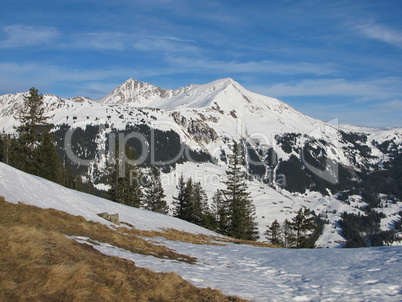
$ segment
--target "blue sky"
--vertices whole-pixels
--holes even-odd
[[[62,97],[87,96],[93,99],[100,98],[131,77],[160,87],[174,89],[193,83],[202,84],[221,78],[231,77],[250,90],[281,99],[305,114],[324,120],[338,118],[340,123],[370,126],[402,126],[402,4],[400,0],[355,0],[351,1],[281,0],[250,1],[170,0],[66,0],[62,1],[2,0],[0,4],[0,94],[23,92],[34,86],[42,93],[52,93]]]

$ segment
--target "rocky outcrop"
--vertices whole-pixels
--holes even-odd
[[[97,215],[115,224],[120,224],[119,220],[119,216],[118,213],[114,214],[110,214],[106,212],[102,212],[104,213],[98,213]]]

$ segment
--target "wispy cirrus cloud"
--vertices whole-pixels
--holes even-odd
[[[391,44],[400,48],[402,48],[402,30],[399,30],[382,25],[378,24],[371,23],[357,26],[358,30],[364,35],[369,38],[375,39],[386,43]]]
[[[38,45],[46,45],[52,42],[60,36],[58,30],[52,27],[34,26],[30,26],[18,24],[14,25],[5,26],[3,29],[7,36],[6,40],[0,41],[0,48],[4,49],[7,48],[19,48]]]
[[[133,77],[140,80],[138,77],[146,78],[177,74],[179,71],[175,68],[145,68],[135,68],[116,66],[93,68],[73,68],[66,66],[62,66],[41,62],[27,62],[23,63],[9,62],[0,62],[0,94],[21,92],[26,91],[33,86],[37,88],[43,93],[53,93],[63,97],[86,96],[96,99],[104,96],[130,77]]]
[[[402,97],[402,78],[394,77],[388,77],[372,80],[350,81],[343,79],[326,79],[304,80],[294,83],[281,83],[270,86],[253,86],[254,90],[270,95],[278,97],[291,96],[335,96],[352,97],[360,101],[379,100]]]
[[[382,109],[388,111],[402,111],[402,100],[393,100],[386,102],[383,104],[381,106]]]
[[[62,97],[87,96],[94,98],[101,97],[108,93],[118,85],[122,74],[129,74],[136,71],[131,69],[117,68],[113,68],[81,69],[65,67],[44,63],[33,62],[23,63],[8,62],[0,63],[0,83],[2,83],[0,90],[0,94],[7,93],[13,93],[26,91],[33,86],[37,88],[43,93],[55,93]],[[63,89],[70,91],[65,95]],[[55,86],[60,88],[55,91]],[[62,81],[63,87],[59,86]],[[127,80],[123,78],[121,81]]]
[[[65,44],[64,47],[68,47],[74,49],[86,49],[102,51],[103,50],[125,51],[134,50],[144,52],[182,53],[191,53],[198,52],[199,50],[194,40],[184,39],[173,36],[154,36],[137,34],[133,34],[121,32],[93,32],[89,33],[84,33],[77,35],[71,37],[71,43]]]
[[[218,73],[261,73],[285,75],[294,75],[307,74],[322,75],[334,73],[337,70],[333,63],[322,63],[318,64],[307,62],[291,62],[270,60],[252,61],[226,61],[203,59],[184,57],[170,57],[167,59],[169,63],[185,70],[209,71],[214,71]]]

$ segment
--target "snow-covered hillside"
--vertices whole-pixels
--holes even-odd
[[[161,238],[156,240],[180,253],[198,258],[196,265],[132,253],[115,247],[111,245],[93,241],[83,237],[74,237],[76,241],[92,245],[101,252],[134,261],[137,266],[151,269],[158,272],[176,272],[186,280],[200,287],[209,287],[219,289],[225,294],[237,296],[254,301],[400,301],[402,297],[402,279],[399,274],[402,261],[402,247],[389,247],[358,249],[332,249],[298,250],[264,248],[235,244],[228,244],[224,246],[201,245],[172,241]],[[95,214],[101,212],[118,213],[121,220],[131,223],[138,228],[147,230],[168,227],[195,233],[214,234],[211,232],[181,220],[125,206],[90,195],[67,189],[51,182],[19,171],[0,162],[0,194],[13,203],[22,202],[44,208],[54,208],[76,215],[81,215],[88,219],[111,225],[110,223]]]
[[[70,213],[71,214],[84,217],[88,220],[104,223],[111,225],[109,222],[97,215],[99,213],[106,212],[112,214],[116,213],[119,214],[120,221],[126,222],[142,230],[160,230],[166,228],[172,228],[189,232],[210,235],[217,235],[215,233],[182,220],[168,216],[112,202],[108,200],[74,190],[69,189],[39,177],[22,172],[3,163],[0,163],[0,196],[3,196],[7,201],[15,203],[21,202],[43,208],[52,208]]]

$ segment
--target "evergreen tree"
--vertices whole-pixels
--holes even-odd
[[[264,235],[265,235],[267,240],[271,243],[277,246],[283,247],[284,245],[282,237],[282,231],[280,223],[275,219],[272,223],[270,227],[269,225]]]
[[[52,135],[49,131],[45,131],[42,135],[41,139],[41,143],[35,150],[35,157],[36,159],[34,163],[36,172],[35,174],[46,179],[60,183],[61,181],[62,168],[59,156],[56,150],[54,142]]]
[[[110,188],[108,191],[108,197],[113,201],[135,207],[141,207],[143,195],[140,185],[140,171],[136,165],[131,165],[124,159],[127,158],[133,161],[136,156],[134,150],[126,144],[124,147],[124,152],[116,147],[117,152],[115,152],[116,156],[112,161],[111,167],[109,173],[109,180]]]
[[[3,129],[3,134],[2,143],[3,141],[2,161],[7,164],[9,164],[12,150],[12,141],[16,139],[10,134],[6,134]]]
[[[49,117],[45,116],[45,109],[43,101],[43,95],[39,94],[37,89],[33,87],[29,92],[29,96],[25,97],[23,106],[19,111],[16,117],[20,122],[20,124],[16,129],[18,136],[18,146],[16,146],[16,154],[14,154],[14,161],[19,161],[18,166],[28,173],[37,174],[35,161],[36,157],[35,150],[40,143],[43,132],[47,130],[47,121]]]
[[[200,182],[198,182],[193,185],[191,198],[192,208],[193,209],[191,222],[201,226],[206,227],[208,226],[208,221],[209,212],[208,199],[206,194],[203,188],[202,187]]]
[[[282,226],[283,242],[283,247],[288,248],[292,248],[296,246],[296,242],[295,235],[294,231],[292,227],[292,223],[287,219],[286,218]]]
[[[10,164],[26,172],[37,175],[56,182],[60,182],[61,166],[60,159],[57,153],[53,137],[50,133],[50,125],[46,122],[50,117],[45,115],[45,106],[43,100],[43,95],[39,94],[37,88],[31,88],[29,92],[29,96],[25,97],[23,106],[19,111],[16,117],[21,123],[16,129],[19,138],[11,141],[9,146],[12,151],[9,156]]]
[[[191,222],[193,222],[194,218],[194,213],[193,192],[194,188],[193,186],[193,182],[191,177],[189,177],[186,182],[184,193],[184,199],[185,201],[183,205],[183,214],[184,214],[182,219]]]
[[[176,187],[178,191],[178,195],[177,196],[173,196],[174,211],[173,216],[178,218],[183,219],[184,215],[184,210],[186,206],[185,189],[186,186],[183,175],[181,174],[179,181]]]
[[[10,134],[6,134],[4,128],[3,131],[0,136],[0,161],[5,163],[8,164],[9,162],[10,151],[11,145],[11,139],[12,139]]]
[[[295,233],[295,238],[296,248],[309,248],[313,247],[310,242],[309,237],[315,229],[315,218],[311,214],[310,209],[304,209],[300,208],[296,216],[292,218],[291,226]]]
[[[212,198],[212,211],[214,215],[215,225],[216,223],[215,230],[215,231],[219,233],[224,235],[228,235],[229,221],[229,210],[228,203],[224,198],[223,194],[221,190],[217,190]]]
[[[125,195],[125,200],[126,200],[125,204],[130,206],[137,207],[141,207],[143,200],[143,195],[140,181],[142,176],[140,170],[136,164],[123,163],[126,165],[125,170],[125,181],[127,182],[126,186]],[[125,149],[127,158],[133,161],[137,158],[134,149],[130,147],[126,143]]]
[[[163,189],[160,178],[160,172],[156,167],[152,167],[152,173],[150,181],[148,187],[145,188],[144,197],[144,205],[145,209],[156,212],[164,214],[168,214],[169,208],[165,199],[166,196]]]
[[[0,135],[0,162],[4,162],[5,156],[5,137],[4,133]]]
[[[173,196],[175,208],[174,209],[174,217],[176,217],[190,222],[213,230],[215,223],[214,218],[211,212],[210,212],[207,200],[207,196],[205,192],[200,183],[193,183],[191,176],[186,182],[184,178],[182,174],[177,185],[178,193],[177,197]]]
[[[226,189],[222,191],[225,198],[229,206],[229,220],[228,235],[238,239],[253,240],[259,239],[257,225],[255,221],[255,208],[250,197],[250,193],[247,192],[246,175],[244,171],[244,161],[238,145],[235,141],[231,152],[233,153],[229,157],[229,162],[228,169],[226,172],[227,178],[226,185]]]

